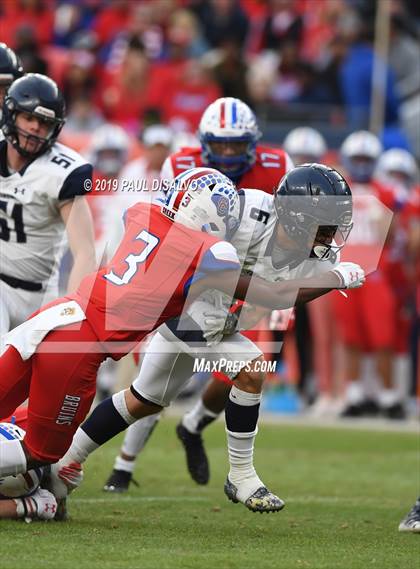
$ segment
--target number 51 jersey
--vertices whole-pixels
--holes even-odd
[[[8,276],[31,282],[44,284],[52,278],[58,278],[58,267],[59,255],[66,243],[63,221],[60,214],[60,208],[67,200],[71,200],[76,196],[85,194],[84,182],[92,178],[92,167],[78,153],[59,143],[55,143],[52,148],[31,162],[20,171],[10,173],[7,166],[7,142],[1,139],[0,144],[0,272]]]

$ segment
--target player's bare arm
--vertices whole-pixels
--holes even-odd
[[[67,288],[69,293],[76,290],[83,277],[95,270],[96,266],[92,217],[88,206],[84,197],[76,197],[75,199],[65,203],[60,209],[60,213],[66,227],[69,245],[73,258],[73,266],[70,274]]]

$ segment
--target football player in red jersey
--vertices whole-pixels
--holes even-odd
[[[204,112],[200,122],[198,131],[201,147],[185,147],[169,156],[162,167],[161,178],[171,180],[180,173],[189,169],[202,166],[209,166],[217,169],[234,181],[238,189],[245,188],[255,188],[272,194],[282,176],[294,166],[287,153],[280,149],[258,144],[261,134],[253,111],[240,99],[227,97],[218,99],[211,104]]]
[[[394,346],[397,327],[397,304],[396,297],[389,278],[388,261],[392,233],[387,236],[396,202],[393,190],[376,179],[374,173],[377,162],[382,152],[382,145],[375,135],[367,131],[357,131],[347,137],[341,147],[341,156],[343,165],[349,176],[354,199],[354,230],[348,242],[349,251],[356,247],[367,254],[369,250],[375,253],[377,266],[376,270],[368,277],[362,294],[351,292],[344,303],[342,298],[334,299],[334,306],[337,319],[339,334],[344,346],[344,366],[347,385],[345,396],[345,405],[341,416],[348,417],[375,414],[380,411],[389,418],[400,419],[406,416],[400,393],[394,386],[393,373]],[[381,388],[375,400],[369,400],[366,395],[362,379],[362,365],[363,357],[367,352],[372,354]]]
[[[239,222],[239,197],[233,182],[215,169],[201,168],[181,175],[176,178],[162,205],[137,204],[127,211],[125,236],[109,264],[97,273],[86,277],[75,294],[52,302],[5,336],[6,351],[0,358],[0,416],[9,415],[24,399],[29,398],[27,431],[24,441],[10,440],[0,443],[0,477],[21,473],[41,465],[56,462],[68,449],[75,431],[88,412],[95,393],[96,374],[100,364],[108,357],[118,359],[133,349],[139,341],[165,321],[181,314],[186,301],[208,289],[216,288],[229,295],[273,309],[291,306],[296,300],[296,291],[304,295],[320,294],[319,287],[327,293],[330,289],[346,287],[346,282],[337,271],[329,271],[318,277],[269,284],[254,278],[250,289],[250,277],[240,277],[240,265],[235,248],[222,239],[234,231]],[[126,424],[115,407],[107,421]],[[150,402],[151,414],[156,411]],[[361,271],[359,281],[365,280]]]
[[[194,167],[206,165],[216,168],[234,181],[238,189],[245,188],[254,188],[273,194],[280,180],[293,166],[292,160],[284,150],[258,144],[261,134],[253,111],[240,99],[229,97],[216,99],[204,112],[200,122],[198,132],[201,146],[182,148],[168,157],[162,167],[161,178],[171,180],[180,173]],[[185,427],[188,421],[183,421],[177,428],[178,436],[186,451],[188,463],[193,465],[191,475],[197,483],[206,484],[209,478],[207,459],[201,437],[202,430],[215,420],[224,409],[228,399],[231,383],[222,373],[216,373],[190,414],[195,427],[191,432]],[[125,491],[132,476],[130,472],[121,470],[121,460],[117,457],[115,467],[104,487],[108,491]],[[138,441],[133,441],[132,452],[128,455],[124,453],[123,459],[132,463],[142,447],[141,441],[147,440],[159,417],[155,414],[138,426],[145,431],[139,434]],[[242,332],[246,336],[254,340],[258,331],[254,329]]]

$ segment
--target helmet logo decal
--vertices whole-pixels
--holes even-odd
[[[221,217],[225,217],[228,215],[229,209],[229,199],[225,196],[223,196],[219,194],[214,194],[216,195],[212,195],[211,199],[216,206],[217,214]]]

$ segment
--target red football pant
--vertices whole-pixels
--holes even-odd
[[[380,275],[373,274],[368,277],[363,287],[346,291],[348,295],[347,299],[338,294],[334,296],[334,306],[339,332],[344,344],[358,348],[363,351],[375,351],[383,349],[392,349],[395,343],[397,307],[393,291],[387,281]]]
[[[0,417],[8,416],[24,401],[29,397],[28,410],[28,418],[24,442],[32,457],[43,462],[54,463],[63,456],[71,444],[74,433],[89,411],[96,391],[96,377],[98,368],[107,355],[106,353],[97,353],[99,343],[97,337],[87,320],[79,324],[60,328],[49,333],[41,344],[37,352],[27,360],[23,361],[16,349],[10,346],[0,358]],[[83,353],[46,353],[42,351],[42,346],[50,342],[84,342]]]

